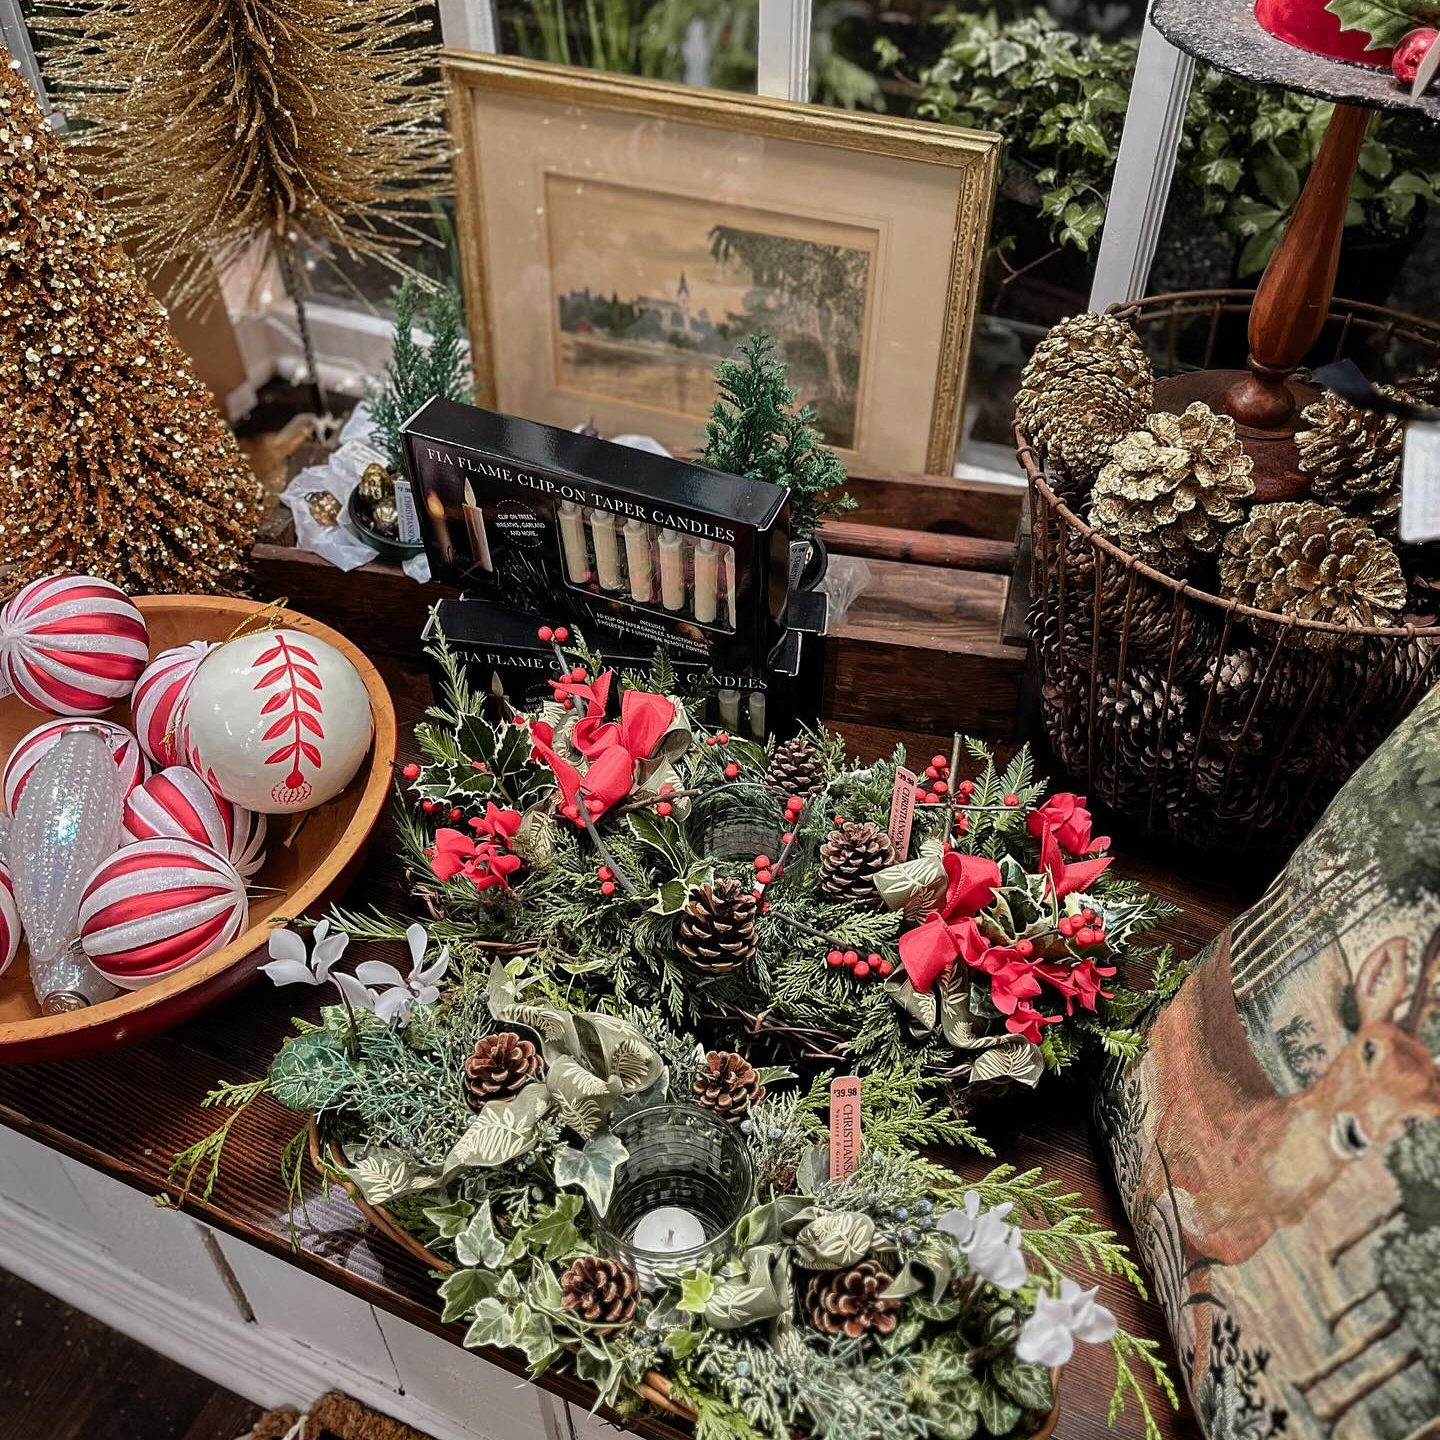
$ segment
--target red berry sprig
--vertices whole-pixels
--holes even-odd
[[[944,755],[936,754],[931,759],[922,776],[918,779],[914,792],[917,803],[931,805],[940,804],[949,792],[950,767],[948,759]]]
[[[854,949],[841,950],[837,947],[830,950],[825,957],[829,968],[847,968],[856,980],[865,980],[873,976],[880,979],[888,978],[893,973],[893,964],[879,953],[871,952],[863,957]]]

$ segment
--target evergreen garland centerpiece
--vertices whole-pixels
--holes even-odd
[[[424,760],[405,768],[401,835],[416,887],[448,943],[480,943],[523,957],[549,1000],[639,1007],[726,1045],[758,1030],[778,1054],[830,1056],[913,1088],[929,1077],[978,1095],[1065,1069],[1088,1044],[1111,1056],[1135,1053],[1141,1041],[1130,1023],[1149,997],[1124,985],[1119,966],[1155,960],[1141,942],[1168,907],[1110,871],[1111,859],[1079,796],[1046,794],[1024,749],[1002,768],[977,741],[962,746],[975,778],[957,778],[962,741],[909,780],[902,753],[863,767],[848,757],[838,736],[820,729],[770,747],[694,724],[663,654],[648,674],[615,675],[577,636],[543,627],[561,670],[551,700],[528,714],[475,693],[441,635],[433,651],[447,683],[416,735]],[[375,914],[338,913],[335,923],[359,937],[396,938],[395,922]],[[890,827],[897,782],[914,808],[913,831],[898,850]],[[952,1140],[983,1144],[965,1122],[950,1120]],[[1171,983],[1169,955],[1159,955],[1158,984]]]
[[[918,1440],[1024,1440],[1050,1422],[1057,1375],[1080,1343],[1109,1344],[1116,1373],[1110,1418],[1137,1401],[1148,1440],[1160,1437],[1139,1376],[1146,1371],[1172,1405],[1178,1402],[1155,1343],[1131,1336],[1067,1268],[1142,1284],[1128,1252],[1054,1181],[1004,1165],[969,1183],[919,1153],[947,1136],[935,1118],[896,1104],[884,1085],[865,1086],[864,1144],[850,1173],[832,1179],[827,1126],[828,1073],[806,1086],[784,1067],[755,1068],[741,1054],[709,1052],[654,1011],[585,1010],[551,1002],[521,958],[495,959],[476,942],[440,946],[421,924],[408,926],[409,974],[382,960],[347,966],[348,936],[320,921],[309,948],[295,929],[274,931],[267,973],[276,984],[334,987],[335,999],[282,1046],[264,1079],[214,1096],[233,1112],[214,1134],[177,1158],[173,1177],[189,1185],[214,1168],[240,1109],[264,1093],[308,1118],[282,1163],[297,1195],[306,1141],[327,1173],[424,1245],[441,1280],[442,1320],[465,1326],[465,1345],[517,1350],[534,1376],[563,1365],[594,1386],[597,1401],[630,1416],[648,1403],[693,1422],[698,1440],[868,1440],[887,1434]],[[655,1273],[616,1243],[605,1222],[628,1180],[625,1117],[667,1103],[680,1114],[692,1102],[732,1122],[754,1183],[735,1199],[739,1223],[700,1259]],[[506,1084],[477,1100],[474,1080],[492,1056],[502,1057]]]

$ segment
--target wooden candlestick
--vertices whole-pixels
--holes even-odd
[[[1355,105],[1337,105],[1302,193],[1260,281],[1249,320],[1250,373],[1230,388],[1224,398],[1224,408],[1240,425],[1263,431],[1293,430],[1297,404],[1288,379],[1320,335],[1332,300],[1347,206],[1357,161],[1373,112]]]

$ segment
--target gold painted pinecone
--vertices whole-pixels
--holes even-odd
[[[868,1258],[844,1270],[814,1274],[807,1284],[804,1298],[805,1312],[811,1326],[825,1335],[857,1339],[871,1332],[881,1336],[890,1334],[897,1326],[900,1300],[885,1299],[883,1293],[893,1278],[876,1260]]]
[[[1138,558],[1173,577],[1192,574],[1200,560],[1219,551],[1225,530],[1245,518],[1241,502],[1253,497],[1252,463],[1237,437],[1234,420],[1196,401],[1181,416],[1165,413],[1149,416],[1141,427],[1116,444],[1095,483],[1089,514],[1090,524]]]
[[[1310,479],[1312,499],[1338,507],[1369,522],[1377,532],[1388,537],[1397,532],[1400,503],[1404,422],[1395,416],[1377,413],[1350,404],[1333,392],[1327,392],[1302,411],[1301,426],[1295,436],[1301,472]],[[1440,371],[1430,371],[1394,386],[1376,387],[1384,394],[1422,404],[1434,404],[1440,397]]]
[[[801,736],[779,744],[766,770],[766,783],[773,789],[787,797],[795,794],[805,799],[819,788],[824,779],[822,766],[812,744]]]
[[[740,1124],[752,1106],[762,1101],[767,1091],[754,1068],[740,1054],[724,1051],[709,1051],[697,1072],[693,1084],[693,1095],[696,1102],[731,1124]]]
[[[847,821],[831,830],[820,846],[820,888],[831,900],[878,904],[881,898],[871,878],[895,862],[894,846],[886,830],[872,821]]]
[[[1075,499],[1087,493],[1114,443],[1141,424],[1153,404],[1154,380],[1150,362],[1131,324],[1112,316],[1084,313],[1059,322],[1037,346],[1024,369],[1016,402],[1017,418],[1045,464],[1049,481],[1060,496]]]
[[[533,1080],[538,1079],[544,1063],[535,1044],[512,1032],[504,1031],[481,1037],[463,1066],[463,1081],[466,1099],[471,1109],[478,1112],[486,1102],[512,1098]]]
[[[677,925],[676,946],[680,955],[697,969],[718,973],[735,969],[750,961],[757,947],[756,918],[759,906],[752,890],[733,877],[720,879],[691,888]]]
[[[578,1258],[561,1276],[562,1304],[587,1323],[612,1326],[628,1324],[635,1316],[640,1289],[637,1273],[620,1260],[596,1255],[586,1255]]]
[[[1406,599],[1406,582],[1395,550],[1362,521],[1332,506],[1292,501],[1256,506],[1247,521],[1227,535],[1219,566],[1222,593],[1248,605],[1305,620],[1329,622],[1352,627],[1389,626],[1401,615]],[[1322,631],[1301,633],[1302,642],[1319,651],[1331,648],[1334,636]]]

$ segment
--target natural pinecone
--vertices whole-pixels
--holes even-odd
[[[489,1101],[513,1098],[528,1084],[539,1077],[543,1062],[535,1044],[508,1030],[485,1036],[478,1041],[463,1067],[463,1083],[467,1102],[472,1110],[478,1111]]]
[[[810,742],[802,737],[797,737],[779,745],[771,759],[765,777],[768,785],[785,796],[796,795],[806,798],[819,788],[825,778],[819,758]]]
[[[754,1068],[740,1054],[724,1051],[709,1051],[696,1075],[693,1084],[693,1096],[697,1103],[733,1125],[744,1119],[750,1108],[764,1098],[766,1090]]]
[[[1087,492],[1114,442],[1141,424],[1153,403],[1154,381],[1150,362],[1131,324],[1114,316],[1084,313],[1059,322],[1037,346],[1023,372],[1016,402],[1017,418],[1044,461],[1052,485],[1062,496],[1076,498]]]
[[[1116,795],[1131,794],[1138,788],[1147,788],[1159,762],[1169,763],[1171,754],[1158,755],[1156,747],[1163,720],[1166,752],[1189,730],[1185,696],[1177,686],[1165,686],[1163,675],[1147,666],[1131,665],[1120,679],[1108,673],[1099,686],[1095,732],[1098,747],[1110,757],[1113,790]]]
[[[1169,575],[1182,577],[1192,573],[1201,558],[1218,552],[1225,530],[1244,518],[1240,503],[1253,495],[1252,462],[1241,447],[1232,417],[1218,415],[1202,402],[1195,402],[1182,414],[1157,413],[1116,445],[1095,484],[1089,515],[1090,523],[1138,558]]]
[[[1311,480],[1311,496],[1317,501],[1334,505],[1369,522],[1377,532],[1388,537],[1396,532],[1401,498],[1401,478],[1404,424],[1398,417],[1355,407],[1333,392],[1327,392],[1302,411],[1302,426],[1296,434],[1300,471]],[[1440,390],[1440,371],[1431,371],[1395,386],[1377,386],[1382,394],[1423,404],[1433,404]]]
[[[691,888],[678,922],[676,945],[681,956],[697,969],[713,972],[729,971],[744,965],[755,953],[759,941],[756,933],[757,901],[752,890],[734,878],[722,878]]]
[[[640,1287],[636,1272],[620,1260],[596,1255],[585,1255],[577,1259],[561,1276],[562,1304],[587,1323],[616,1326],[627,1324],[633,1319],[637,1308]]]
[[[885,1299],[883,1293],[893,1278],[876,1260],[868,1258],[845,1270],[814,1274],[806,1286],[804,1302],[806,1315],[811,1325],[821,1333],[857,1339],[871,1332],[884,1336],[892,1333],[898,1322],[899,1300]]]
[[[1364,522],[1332,506],[1292,501],[1256,506],[1247,522],[1227,535],[1220,559],[1221,592],[1248,605],[1309,621],[1324,621],[1352,627],[1388,626],[1398,618],[1405,604],[1406,585],[1396,551]],[[1318,630],[1300,635],[1303,642],[1320,651],[1331,648],[1334,635]]]
[[[879,903],[879,893],[872,882],[872,877],[894,863],[894,846],[886,830],[874,822],[847,821],[831,830],[820,846],[820,883],[823,893],[832,900],[866,903]]]

